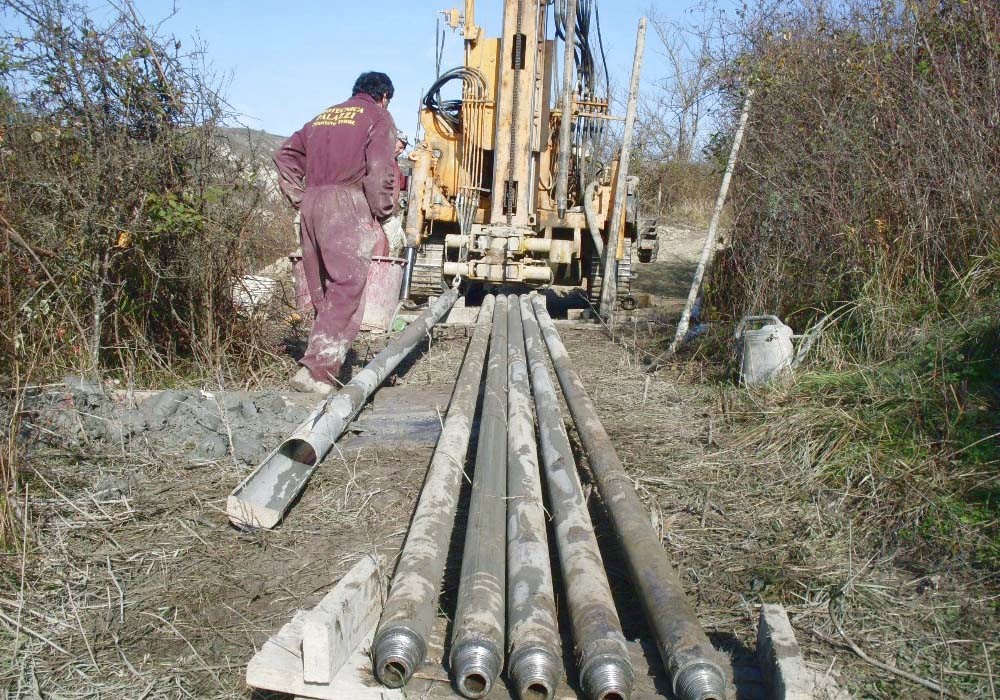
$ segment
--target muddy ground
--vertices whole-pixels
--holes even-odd
[[[4,554],[0,592],[0,686],[8,697],[259,698],[244,683],[245,666],[258,647],[299,609],[313,606],[364,552],[394,553],[402,541],[431,453],[431,447],[355,438],[326,460],[285,522],[272,532],[242,533],[229,526],[224,510],[226,496],[309,403],[277,386],[244,395],[230,387],[186,387],[171,398],[177,410],[162,420],[138,411],[108,428],[106,405],[82,387],[56,387],[27,412],[19,512],[29,531],[23,554]],[[679,571],[704,625],[716,643],[739,659],[752,653],[758,604],[782,601],[788,608],[809,663],[845,685],[858,698],[930,698],[938,695],[872,665],[848,648],[849,640],[867,654],[975,697],[990,697],[997,663],[995,590],[967,571],[931,571],[894,560],[890,553],[865,549],[852,538],[844,495],[815,488],[806,459],[792,463],[742,441],[750,413],[738,389],[709,380],[699,363],[658,361],[665,327],[640,316],[623,321],[617,342],[595,327],[559,326],[565,343]],[[456,337],[433,340],[392,382],[397,388],[426,394],[442,413],[467,341]],[[693,259],[665,259],[662,245],[659,263],[639,267],[640,282],[675,302],[687,292],[677,277],[690,274]],[[620,583],[625,568],[606,526],[599,529],[609,571]],[[647,635],[640,616],[622,613],[629,638]],[[700,249],[700,232],[666,233],[694,252]],[[615,585],[622,611],[635,609],[627,583]],[[236,435],[252,435],[253,449],[238,450]],[[453,591],[445,591],[443,613],[453,606]]]

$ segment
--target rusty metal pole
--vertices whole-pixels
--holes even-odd
[[[437,610],[437,604],[454,523],[466,456],[480,388],[492,324],[494,297],[490,295],[484,299],[475,329],[457,379],[445,422],[434,452],[409,531],[386,601],[373,643],[375,674],[384,685],[393,688],[404,686],[424,661]]]
[[[577,0],[567,0],[567,9],[564,46],[564,58],[562,108],[559,136],[558,167],[556,190],[557,212],[560,218],[564,217],[567,209],[569,169],[569,159],[571,147],[572,106],[575,59],[575,38],[577,7]]]
[[[571,361],[541,298],[536,295],[532,300],[535,313],[566,401],[587,455],[589,464],[605,507],[628,562],[632,579],[643,605],[647,622],[655,635],[659,654],[671,679],[674,693],[678,700],[724,700],[731,675],[728,659],[714,649],[685,596],[679,577],[652,526],[649,517],[617,455],[579,376],[572,367]]]
[[[507,444],[507,304],[506,297],[498,297],[495,304],[485,391],[481,416],[458,599],[450,656],[451,671],[458,691],[467,698],[482,698],[491,690],[503,665],[505,633],[505,535]]]
[[[523,700],[552,700],[561,675],[561,651],[537,452],[531,394],[518,296],[512,295],[508,297],[508,436],[507,515],[507,613],[508,671],[518,696]]]
[[[546,353],[529,297],[521,296],[520,310],[536,408],[542,459],[545,469],[551,513],[555,527],[557,550],[562,570],[567,603],[583,686],[589,697],[596,700],[611,697],[629,698],[634,680],[634,674],[581,484],[553,382],[546,363]]]
[[[599,310],[602,316],[609,319],[613,312],[617,297],[617,258],[619,235],[624,222],[628,171],[631,154],[638,100],[639,86],[644,51],[647,20],[641,17],[638,27],[632,73],[621,149],[615,186],[615,196],[608,231],[608,240],[604,250],[602,274],[603,273]]]

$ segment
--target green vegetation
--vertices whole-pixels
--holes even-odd
[[[986,2],[852,2],[836,6],[760,5],[741,14],[728,71],[754,74],[757,91],[747,138],[732,192],[733,225],[708,293],[714,313],[733,319],[747,312],[776,311],[800,331],[830,313],[832,321],[794,387],[774,391],[773,426],[788,429],[781,442],[789,449],[803,442],[813,446],[812,462],[823,484],[848,496],[862,531],[887,547],[936,558],[958,559],[995,572],[1000,564],[1000,509],[997,486],[1000,467],[1000,176],[995,160],[1000,148],[995,109],[1000,100],[1000,17]],[[734,93],[730,105],[736,109],[742,96]]]
[[[0,465],[0,548],[14,543],[7,536],[16,518],[7,497],[17,493],[18,388],[74,373],[106,373],[127,380],[175,375],[190,367],[220,375],[252,354],[254,330],[232,304],[234,281],[258,264],[268,236],[263,187],[257,185],[257,154],[230,149],[224,122],[230,115],[202,61],[201,53],[145,27],[128,0],[92,15],[87,6],[67,0],[0,0],[5,27],[0,33],[0,245],[0,374],[14,393],[4,398],[4,448]]]

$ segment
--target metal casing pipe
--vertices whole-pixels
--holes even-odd
[[[625,206],[627,198],[627,178],[630,161],[637,110],[640,79],[645,43],[647,21],[644,16],[639,21],[622,143],[614,188],[615,196],[608,226],[608,241],[603,254],[603,279],[599,307],[601,315],[610,318],[615,306],[617,295],[617,257],[621,232],[625,221]]]
[[[573,77],[575,62],[575,34],[577,18],[577,0],[567,0],[567,17],[565,29],[563,87],[559,137],[558,166],[556,189],[557,213],[560,218],[564,217],[567,209],[569,169],[569,159],[571,146],[572,98],[574,92]]]
[[[441,434],[437,443],[373,642],[375,674],[384,685],[394,689],[405,685],[424,661],[437,610],[437,605],[456,513],[464,466],[481,383],[492,323],[494,296],[488,295],[483,302],[475,329],[458,376]]]
[[[491,690],[503,665],[505,633],[505,533],[507,450],[507,299],[500,296],[495,303],[486,382],[479,432],[457,606],[451,643],[450,666],[457,690],[466,698],[482,698]]]
[[[541,298],[536,295],[532,300],[534,311],[566,401],[587,455],[589,464],[605,507],[627,560],[633,582],[641,599],[647,622],[655,635],[658,649],[678,700],[724,700],[732,674],[728,659],[714,649],[686,598],[678,576],[652,527],[649,517],[617,455],[579,376],[572,367],[571,361]]]
[[[413,273],[416,260],[417,251],[415,246],[407,245],[404,250],[404,255],[406,262],[403,279],[401,284],[400,291],[399,300],[404,301],[409,300]]]
[[[248,529],[271,528],[278,524],[291,504],[304,488],[309,478],[346,428],[385,379],[422,340],[433,326],[444,317],[456,302],[458,295],[457,290],[447,290],[434,302],[342,389],[319,404],[294,433],[275,450],[243,481],[233,490],[227,500],[227,513],[234,526]]]
[[[508,298],[507,328],[508,386],[507,518],[507,613],[508,667],[514,689],[522,700],[551,700],[561,676],[561,652],[537,451],[531,396],[519,302],[517,296],[511,294]]]
[[[558,397],[546,362],[546,352],[529,297],[522,296],[519,303],[536,410],[542,461],[545,470],[550,511],[555,528],[556,543],[582,683],[589,698],[599,699],[613,693],[622,698],[630,697],[634,675],[619,618],[615,606],[563,419]]]

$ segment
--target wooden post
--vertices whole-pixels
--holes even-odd
[[[627,187],[626,183],[636,117],[640,76],[644,51],[647,20],[644,16],[639,21],[623,138],[615,187],[616,196],[613,206],[608,231],[608,240],[604,250],[603,263],[603,277],[599,309],[600,314],[606,318],[610,318],[616,302],[617,288],[617,262],[618,240],[624,217]]]
[[[688,330],[693,306],[697,298],[706,271],[714,254],[719,224],[739,151],[747,125],[753,92],[750,88],[745,99],[739,125],[735,135],[728,161],[699,263],[695,273],[689,295],[676,331],[675,338],[667,351],[672,354],[683,340]]]

